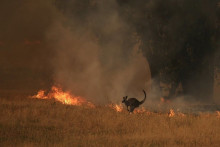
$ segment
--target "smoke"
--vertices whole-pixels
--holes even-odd
[[[52,61],[52,64],[54,71],[53,77],[55,82],[61,85],[66,89],[77,95],[83,96],[92,101],[97,103],[116,102],[120,102],[122,98],[125,94],[130,94],[134,96],[138,93],[147,88],[147,84],[146,84],[150,77],[149,68],[146,60],[138,49],[138,41],[136,36],[132,34],[128,27],[121,19],[118,13],[117,5],[115,1],[109,1],[101,2],[97,1],[95,5],[96,11],[90,12],[86,9],[80,8],[82,7],[77,8],[77,1],[72,1],[71,7],[74,11],[69,12],[68,7],[64,9],[68,12],[62,12],[63,16],[54,22],[47,34],[48,42],[54,50],[55,54]],[[77,18],[80,16],[74,14],[78,9],[82,9],[87,12],[82,12],[84,17],[85,18]],[[95,6],[89,4],[90,8]]]
[[[127,21],[135,27],[137,33],[140,37],[142,41],[142,45],[141,48],[144,54],[147,58],[150,66],[152,78],[156,81],[158,86],[162,82],[165,84],[172,84],[174,93],[176,88],[180,83],[182,84],[184,93],[189,96],[189,101],[192,97],[198,100],[212,100],[213,90],[213,78],[214,64],[213,60],[219,49],[217,45],[219,41],[219,8],[217,4],[217,0],[210,1],[206,0],[197,1],[185,0],[149,0],[145,1],[119,0]]]
[[[161,72],[166,76],[162,77],[169,82],[173,82],[177,85],[181,83],[187,95],[192,95],[199,99],[208,99],[212,90],[213,81],[210,72],[213,66],[212,58],[215,53],[220,53],[216,44],[219,39],[219,8],[217,8],[217,0],[210,2],[206,0],[202,0],[199,2],[187,0],[141,0],[137,1],[129,0],[83,0],[79,1],[75,0],[53,0],[43,1],[25,0],[9,2],[5,0],[2,0],[0,7],[0,28],[2,28],[0,34],[0,75],[1,79],[0,86],[1,89],[18,89],[33,90],[44,88],[49,88],[53,84],[61,85],[66,90],[70,90],[73,94],[83,96],[96,103],[115,102],[121,101],[122,96],[128,95],[130,97],[143,97],[142,89],[149,90],[150,86],[159,88],[153,81],[161,80]],[[153,101],[160,93],[160,89],[157,89],[149,95]],[[153,80],[150,82],[151,74]],[[216,13],[218,9],[218,18]]]
[[[36,1],[32,0],[10,1],[5,0],[1,0],[0,9],[0,29],[0,71],[0,90],[1,94],[5,92],[9,94],[24,93],[28,92],[29,93],[34,91],[39,87],[45,88],[51,80],[50,75],[51,68],[50,67],[48,58],[51,58],[51,49],[48,48],[45,42],[45,32],[46,32],[57,15],[53,7],[49,1],[46,2],[42,0]]]
[[[1,91],[15,90],[19,92],[24,91],[36,91],[39,89],[49,88],[52,84],[57,84],[76,95],[83,96],[93,102],[99,103],[112,102],[120,102],[125,93],[134,96],[147,88],[146,84],[150,76],[147,62],[138,49],[138,38],[132,30],[133,28],[126,23],[119,14],[119,10],[117,2],[108,0],[104,1],[93,1],[89,0],[79,1],[75,0],[65,1],[51,0],[47,1],[41,0],[38,1],[30,0],[15,1],[11,2],[4,0],[1,3],[1,31],[0,35],[1,67]]]

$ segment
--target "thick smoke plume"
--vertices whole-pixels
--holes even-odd
[[[173,92],[181,82],[184,94],[193,96],[197,99],[210,99],[212,90],[214,65],[216,65],[218,56],[216,56],[216,61],[212,61],[215,57],[215,53],[219,53],[219,45],[216,43],[219,39],[219,9],[217,0],[211,2],[207,0],[196,1],[184,0],[140,0],[136,1],[130,0],[49,0],[41,0],[37,1],[31,0],[25,0],[9,2],[5,0],[2,0],[0,7],[1,24],[0,41],[0,53],[1,81],[0,85],[1,91],[6,91],[12,89],[27,91],[45,88],[49,88],[53,84],[61,85],[65,90],[69,90],[76,95],[83,96],[94,102],[103,103],[111,101],[116,102],[120,102],[123,95],[142,97],[142,89],[150,90],[150,79],[151,75],[156,84],[151,86],[158,86],[158,81],[162,81],[167,84],[173,83]],[[154,97],[160,97],[160,90],[150,94]]]
[[[109,102],[109,101],[120,102],[124,94],[131,94],[140,93],[142,89],[146,88],[147,79],[149,79],[149,71],[146,60],[138,50],[137,37],[130,31],[128,26],[122,21],[118,13],[117,3],[113,1],[100,2],[98,1],[94,4],[89,3],[85,6],[80,6],[83,8],[77,8],[79,2],[75,1],[72,1],[71,9],[67,7],[60,10],[64,10],[62,19],[57,21],[52,25],[50,30],[48,30],[47,35],[49,42],[56,42],[50,46],[54,49],[55,53],[53,60],[53,65],[54,73],[53,77],[55,81],[74,93],[74,94],[83,96],[93,101],[100,103]],[[90,13],[86,6],[97,8]],[[79,15],[74,14],[79,13],[73,8],[82,9]],[[81,13],[84,13],[82,18],[78,18]],[[62,4],[61,2],[58,6]]]
[[[146,60],[138,50],[138,38],[131,30],[132,28],[125,23],[119,16],[117,1],[79,1],[75,0],[69,1],[47,1],[21,0],[23,1],[9,3],[6,1],[2,1],[2,12],[8,16],[1,17],[5,19],[1,25],[2,31],[0,38],[3,58],[9,58],[1,63],[3,72],[1,74],[7,78],[2,85],[5,89],[18,89],[22,87],[23,91],[33,89],[49,88],[52,84],[58,84],[66,90],[69,90],[76,95],[84,96],[91,101],[99,103],[110,102],[119,102],[125,94],[139,94],[143,89],[147,89],[146,84],[149,78],[149,71]],[[16,76],[16,80],[7,80]],[[13,9],[8,12],[8,7]],[[10,77],[5,76],[10,73]]]

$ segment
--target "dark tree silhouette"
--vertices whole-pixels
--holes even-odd
[[[210,1],[206,0],[202,0],[198,1],[194,0],[141,0],[137,1],[129,0],[119,0],[119,3],[122,8],[122,14],[131,25],[136,28],[137,34],[141,38],[142,44],[141,48],[149,63],[152,77],[158,85],[162,82],[167,83],[172,85],[171,92],[168,98],[172,97],[179,82],[183,87],[184,93],[193,96],[198,99],[208,99],[212,97],[213,87],[214,55],[217,49],[219,29],[218,7],[217,0]]]

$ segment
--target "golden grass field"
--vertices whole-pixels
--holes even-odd
[[[129,114],[127,111],[119,112],[104,106],[98,106],[95,108],[91,108],[80,106],[72,106],[62,104],[53,100],[45,100],[22,98],[24,99],[8,99],[0,98],[0,146],[112,146],[152,146],[150,147],[159,146],[220,146],[220,118],[214,113],[209,115],[205,114],[198,115],[186,114],[185,116],[177,115],[169,118],[167,113],[135,114]]]

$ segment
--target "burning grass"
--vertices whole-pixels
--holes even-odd
[[[4,99],[0,99],[0,146],[220,146],[220,119],[216,113],[196,115],[186,114],[184,116],[176,114],[169,118],[169,113],[155,113],[151,112],[130,114],[124,110],[118,112],[110,107],[102,106],[96,106],[95,108],[83,106],[66,105],[54,100],[30,99],[24,99],[12,100]],[[144,111],[141,108],[140,111]]]
[[[57,101],[61,102],[63,104],[72,105],[76,105],[80,106],[82,105],[86,105],[90,107],[96,107],[91,102],[87,102],[85,98],[79,96],[75,96],[73,95],[69,92],[64,92],[61,87],[56,86],[52,86],[51,90],[50,90],[46,95],[44,90],[37,91],[39,92],[35,95],[30,97],[32,98],[43,99],[55,99]]]

